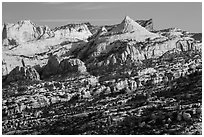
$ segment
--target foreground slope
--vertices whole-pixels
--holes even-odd
[[[80,75],[72,74],[60,76],[56,76],[47,80],[28,83],[29,82],[23,82],[14,83],[3,88],[3,134],[96,134],[181,134],[202,134],[201,126],[202,106],[202,81],[201,77],[202,71],[198,67],[193,69],[185,75],[178,75],[179,70],[185,70],[186,64],[192,64],[195,60],[191,62],[182,64],[175,62],[173,67],[170,62],[161,62],[159,68],[155,67],[155,73],[144,73],[146,69],[140,69],[143,73],[139,74],[139,81],[142,82],[135,87],[130,84],[137,79],[138,75],[127,76],[125,75],[121,78],[117,78],[97,81],[97,79],[89,75]],[[145,82],[150,75],[156,75],[163,72],[167,72],[163,76],[166,80],[160,80],[159,76],[154,78],[158,79],[151,82]],[[170,79],[168,72],[170,69],[176,74],[173,79]],[[182,59],[187,61],[188,57]],[[176,66],[178,67],[175,71]]]

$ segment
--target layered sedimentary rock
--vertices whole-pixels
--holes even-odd
[[[84,40],[88,38],[88,37],[92,35],[92,34],[89,30],[87,26],[84,24],[69,24],[64,26],[58,27],[53,30],[56,38],[67,38],[71,37],[80,39]]]

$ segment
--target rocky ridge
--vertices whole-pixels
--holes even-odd
[[[57,27],[54,29],[53,30],[55,34],[55,37],[58,38],[62,38],[71,37],[80,39],[85,40],[90,36],[93,34],[91,33],[86,25],[87,24],[69,24],[64,26],[58,27]]]
[[[152,34],[143,27],[129,17],[127,15],[122,22],[118,25],[116,26],[118,27],[113,28],[108,32],[111,33],[128,33],[126,32],[131,33],[135,32],[138,33],[134,35],[141,35],[139,36],[146,35],[154,35]]]
[[[182,32],[178,29],[171,29],[159,31],[163,33],[156,34],[150,32],[138,24],[128,17],[125,18],[118,27],[114,27],[112,30],[108,31],[103,27],[94,35],[90,39],[87,45],[77,50],[78,54],[77,57],[84,61],[87,65],[88,69],[94,73],[100,74],[98,72],[104,73],[102,72],[107,70],[103,68],[108,68],[120,67],[121,64],[129,67],[138,65],[138,63],[140,64],[146,60],[159,58],[164,54],[169,51],[180,51],[184,52],[194,50],[201,50],[200,46],[190,37],[184,34],[184,32],[178,34],[181,35],[174,35],[174,32]],[[167,33],[172,33],[171,35],[167,35]]]

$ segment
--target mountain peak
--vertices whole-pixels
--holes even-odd
[[[134,32],[139,34],[140,35],[148,35],[151,33],[143,27],[141,26],[136,22],[128,16],[125,16],[125,17],[121,23],[116,27],[111,30],[110,32],[113,33],[130,33]]]
[[[129,16],[125,16],[124,20],[128,20],[131,19]]]
[[[124,21],[132,20],[129,16],[125,16]]]

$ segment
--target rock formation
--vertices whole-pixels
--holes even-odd
[[[94,39],[96,39],[101,36],[107,33],[108,32],[106,28],[104,26],[102,27],[99,29],[97,29],[99,30],[90,37],[89,36],[89,40]]]
[[[149,31],[153,31],[154,30],[153,27],[153,19],[148,19],[150,20],[136,20],[137,23]]]
[[[162,37],[157,34],[152,33],[150,32],[130,18],[129,17],[125,17],[123,21],[118,25],[112,29],[113,30],[108,31],[103,27],[94,35],[89,39],[91,39],[87,45],[82,49],[80,51],[78,55],[78,57],[86,62],[88,67],[99,67],[112,65],[119,65],[123,64],[130,65],[130,66],[135,63],[140,63],[142,59],[143,60],[148,58],[146,52],[148,52],[144,49],[148,47],[149,46],[146,46],[150,40],[157,38],[160,39],[165,39],[165,37]]]
[[[137,66],[143,62],[149,59],[155,59],[160,57],[169,51],[177,53],[177,51],[185,52],[191,50],[200,49],[199,46],[195,46],[193,39],[188,36],[186,32],[179,29],[168,29],[160,31],[159,34],[154,33],[150,32],[130,18],[126,17],[120,24],[108,31],[103,27],[94,35],[90,39],[86,46],[79,50],[78,54],[78,58],[79,58],[85,62],[87,66],[89,71],[94,71],[99,70],[95,73],[104,73],[104,71],[108,72],[104,67],[108,69],[108,71],[112,71],[114,67],[118,68],[122,65],[126,65],[126,68],[133,66]]]
[[[102,27],[100,26],[96,26],[92,24],[89,22],[85,22],[84,24],[86,25],[92,34],[94,34],[98,32],[98,30]]]
[[[44,66],[48,60],[47,54],[53,52],[59,56],[66,57],[73,53],[74,53],[74,57],[78,58],[85,62],[88,69],[93,69],[97,67],[101,68],[110,66],[115,67],[122,65],[130,66],[140,64],[147,59],[156,58],[160,57],[167,52],[176,49],[183,51],[196,50],[194,49],[201,50],[201,46],[198,44],[195,45],[193,39],[188,37],[186,32],[176,28],[172,28],[158,31],[153,31],[157,33],[149,32],[147,28],[152,26],[152,20],[141,20],[135,21],[130,18],[127,15],[121,23],[111,27],[104,26],[100,27],[95,27],[89,23],[75,24],[70,24],[56,28],[51,30],[47,27],[39,27],[31,22],[29,21],[22,21],[8,27],[9,25],[4,24],[3,29],[3,42],[5,42],[9,45],[15,45],[20,42],[20,45],[11,47],[3,46],[3,59],[7,62],[8,74],[12,69],[21,64],[19,60],[24,59],[26,65],[37,66],[37,65]],[[47,76],[57,74],[56,69],[50,70],[49,65],[45,65],[44,70],[48,69],[50,71],[44,71],[43,75]],[[25,41],[21,39],[24,31],[29,34],[29,37],[25,36]],[[92,35],[88,28],[93,29],[98,31]],[[86,40],[88,37],[89,42],[83,41],[82,45],[79,39]],[[14,31],[15,33],[10,34],[9,31]],[[29,50],[31,46],[33,50]],[[16,37],[18,33],[19,37]]]
[[[86,40],[89,36],[93,35],[92,34],[89,30],[87,26],[84,24],[69,24],[64,26],[58,27],[53,30],[56,38],[70,38],[70,37],[79,39]]]
[[[59,71],[59,66],[60,62],[58,57],[54,55],[50,55],[48,59],[48,61],[46,65],[44,67],[42,71],[42,77],[44,78],[45,77],[49,77],[49,76],[57,74]]]
[[[16,24],[4,24],[3,29],[2,35],[3,41],[3,45],[16,45],[27,42],[40,39],[44,39],[49,38],[54,36],[54,33],[46,26],[38,26],[30,21],[31,20],[23,20],[25,21],[20,21]]]
[[[128,33],[132,33],[134,32],[138,34],[136,35],[141,35],[139,36],[146,35],[152,35],[150,32],[143,27],[141,26],[129,17],[127,15],[122,22],[116,27],[109,31],[109,33],[113,34],[117,33],[115,34]]]
[[[136,22],[143,27],[149,31],[154,31],[153,26],[153,19],[148,19],[150,20],[138,20],[134,21]],[[117,25],[105,25],[105,28],[109,31],[114,28],[115,28],[120,24],[115,24]]]
[[[2,60],[2,76],[6,76],[8,73],[8,68],[6,67],[8,67],[6,62],[4,61],[6,60]]]
[[[84,63],[85,62],[83,62],[79,59],[65,59],[67,58],[63,59],[60,63],[59,68],[62,74],[63,73],[80,73],[82,74],[86,72],[86,67]]]
[[[5,80],[8,82],[13,82],[21,80],[40,80],[40,77],[37,71],[33,68],[29,66],[21,67],[18,66],[12,70],[8,75],[7,79]]]

